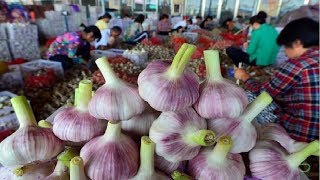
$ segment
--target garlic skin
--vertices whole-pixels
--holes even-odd
[[[5,166],[9,166],[11,167],[27,165],[27,164],[39,161],[45,161],[50,160],[57,155],[63,150],[64,146],[63,142],[54,135],[51,129],[38,127],[34,116],[29,104],[24,96],[17,96],[13,98],[12,97],[11,102],[13,107],[20,125],[19,129],[0,143],[0,163]]]
[[[90,179],[99,180],[120,180],[127,179],[133,177],[136,173],[138,169],[139,156],[138,147],[135,142],[125,135],[121,134],[121,127],[120,123],[109,122],[107,128],[106,133],[102,136],[97,137],[88,142],[80,151],[80,156],[84,162],[85,171],[87,175]]]
[[[138,85],[139,93],[143,99],[149,103],[151,107],[159,111],[176,111],[184,109],[193,105],[197,100],[199,96],[199,78],[195,73],[188,69],[186,69],[186,65],[189,59],[195,50],[194,46],[184,44],[179,51],[175,57],[171,65],[168,64],[160,60],[151,62],[139,75],[138,80]]]
[[[281,146],[285,148],[289,153],[293,153],[298,151],[302,149],[308,145],[308,143],[295,141],[295,140],[291,138],[283,127],[279,124],[274,123],[271,123],[267,124],[258,129],[258,139],[263,140],[272,140],[276,141],[281,144]]]
[[[240,115],[248,104],[248,100],[246,92],[242,88],[238,86],[234,83],[222,77],[221,72],[220,65],[219,52],[216,50],[205,50],[204,53],[205,61],[207,72],[207,77],[205,82],[200,85],[200,96],[198,100],[194,106],[199,115],[203,117],[208,119],[223,118],[235,118],[240,116]]]
[[[217,133],[217,137],[227,136],[231,136],[233,141],[233,145],[230,151],[232,153],[238,153],[247,152],[251,150],[254,146],[256,142],[257,136],[256,128],[253,126],[252,122],[257,115],[266,107],[272,102],[272,98],[267,92],[262,92],[245,110],[241,116],[237,118],[228,118],[208,119],[208,129],[209,129]]]
[[[1,167],[0,170],[1,179],[8,180],[29,180],[44,179],[53,172],[55,164],[54,162],[47,162],[43,163],[39,163],[27,165],[20,168],[15,169],[11,169],[7,167]]]
[[[175,112],[171,111],[166,112],[162,112],[158,119],[154,121],[150,129],[149,135],[151,140],[156,143],[156,152],[158,155],[163,157],[167,160],[173,162],[177,162],[185,160],[189,160],[196,156],[200,150],[202,144],[204,146],[212,145],[214,142],[215,134],[211,131],[207,130],[207,124],[205,119],[201,117],[191,108],[187,108],[180,111]]]
[[[130,119],[126,121],[122,121],[121,123],[122,125],[122,129],[123,129],[125,134],[127,134],[131,136],[139,137],[139,140],[141,136],[145,136],[149,135],[149,131],[152,124],[159,116],[160,114],[160,112],[154,111],[150,106],[150,108],[146,108],[146,110],[142,113],[133,117]]]
[[[57,137],[58,137],[62,140],[67,141],[79,143],[84,143],[88,141],[97,136],[102,135],[105,129],[107,122],[106,124],[105,120],[101,120],[97,119],[89,114],[89,112],[80,112],[74,108],[72,106],[71,108],[67,108],[57,114],[55,117],[53,128],[53,131]]]
[[[100,58],[95,61],[101,72],[106,80],[106,83],[96,91],[91,100],[89,104],[89,111],[91,115],[99,119],[106,119],[116,121],[127,120],[131,118],[136,115],[140,114],[144,111],[145,107],[145,103],[139,95],[137,87],[133,85],[127,83],[122,80],[116,76],[106,59],[107,58]]]
[[[258,141],[253,149],[249,152],[250,165],[250,169],[253,176],[260,179],[269,180],[279,179],[288,180],[300,180],[300,173],[299,165],[308,157],[317,151],[319,151],[319,141],[314,141],[309,144],[304,148],[298,152],[290,154],[277,142],[268,140],[264,140],[262,141]]]
[[[215,180],[244,180],[245,171],[245,167],[244,163],[240,154],[234,154],[228,153],[232,145],[232,141],[230,137],[222,137],[218,142],[214,149],[210,148],[206,148],[201,151],[196,157],[189,162],[189,172],[191,176],[195,179],[200,180],[214,179]]]
[[[160,156],[156,155],[155,158],[155,165],[156,169],[161,170],[159,171],[163,172],[168,175],[172,174],[175,170],[178,170],[182,172],[186,169],[187,161],[173,162],[168,161],[164,158]]]

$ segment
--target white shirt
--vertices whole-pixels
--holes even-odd
[[[177,29],[180,25],[182,27],[186,27],[187,25],[186,20],[181,20],[183,21],[180,21],[173,25],[173,29]]]
[[[107,46],[108,43],[110,38],[110,29],[105,29],[101,31],[101,37],[100,41],[97,42],[97,39],[95,42],[95,48],[97,48],[101,45],[103,46]]]

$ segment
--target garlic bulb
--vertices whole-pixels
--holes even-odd
[[[84,170],[84,166],[83,159],[80,157],[78,156],[71,159],[70,166],[70,180],[86,180],[88,179],[85,174]]]
[[[100,120],[90,115],[88,109],[88,105],[92,95],[92,82],[89,80],[83,80],[79,82],[79,87],[75,96],[76,98],[76,103],[75,107],[66,108],[61,111],[55,116],[54,121],[53,130],[54,134],[62,140],[67,141],[79,143],[84,143],[88,141],[97,136],[102,135],[105,129],[106,125],[105,120]]]
[[[195,179],[200,180],[214,179],[215,180],[244,180],[245,171],[245,167],[244,163],[240,154],[233,154],[229,153],[233,143],[231,138],[227,136],[220,138],[217,143],[212,152],[212,148],[207,148],[203,150],[193,159],[189,163],[189,172],[191,176]]]
[[[160,156],[156,155],[155,158],[155,165],[156,169],[161,170],[159,171],[163,172],[168,175],[172,174],[175,170],[184,171],[186,167],[187,163],[187,161],[173,162],[168,161],[164,158]]]
[[[55,164],[54,162],[46,162],[42,163],[36,163],[27,165],[19,168],[11,169],[8,167],[4,167],[0,168],[0,179],[9,180],[29,180],[44,179],[50,174],[53,172]]]
[[[127,179],[133,177],[136,173],[138,169],[139,156],[138,153],[138,148],[134,141],[125,135],[121,133],[121,124],[109,121],[107,128],[106,133],[102,136],[97,137],[88,142],[81,150],[80,155],[83,158],[85,167],[85,171],[87,175],[90,179],[99,180],[103,180],[107,179],[118,180]]]
[[[299,165],[308,157],[317,151],[319,151],[320,146],[319,141],[314,141],[309,144],[301,150],[297,152],[290,154],[276,141],[271,141],[265,140],[263,141],[258,141],[255,147],[251,150],[249,154],[250,164],[250,169],[254,177],[265,180],[274,180],[278,179],[289,180],[301,180]]]
[[[0,143],[0,163],[5,166],[12,166],[10,167],[25,165],[32,163],[36,161],[46,161],[51,159],[56,156],[62,151],[64,147],[63,142],[54,135],[51,129],[38,127],[34,115],[30,106],[24,96],[16,96],[10,100],[20,125],[19,129]]]
[[[243,111],[248,104],[248,100],[246,92],[243,89],[232,82],[222,77],[220,67],[219,51],[215,50],[205,50],[204,53],[205,61],[207,72],[207,77],[205,82],[201,84],[200,89],[200,96],[198,100],[194,106],[199,115],[203,117],[208,119],[223,118],[234,118],[238,117]]]
[[[186,66],[190,58],[195,50],[195,46],[186,44],[184,44],[180,49],[177,54],[174,58],[172,63],[170,66],[166,63],[162,61],[154,61],[149,64],[139,75],[138,80],[138,85],[139,93],[143,99],[149,103],[151,107],[159,111],[176,111],[184,109],[191,106],[195,103],[199,96],[199,80],[196,74],[190,70],[186,69]]]
[[[161,113],[154,110],[150,107],[151,108],[146,108],[144,112],[138,115],[137,115],[126,121],[122,121],[121,124],[122,124],[122,128],[127,135],[138,137],[145,136],[149,135],[149,130],[153,122],[159,117],[160,114]]]
[[[149,135],[151,140],[156,143],[156,153],[164,158],[169,161],[173,162],[177,162],[191,159],[197,155],[202,145],[203,146],[208,146],[213,144],[215,136],[214,132],[207,130],[207,124],[205,119],[201,117],[191,108],[187,108],[180,111],[175,112],[171,111],[161,113],[158,119],[154,121],[150,129]]]
[[[151,140],[148,136],[144,136],[141,138],[140,157],[140,166],[137,174],[132,178],[130,179],[135,180],[164,180],[169,179],[167,180],[171,179],[163,174],[163,173],[155,171],[154,166],[154,157],[155,143],[151,141]]]
[[[263,140],[272,140],[276,141],[281,144],[281,146],[285,148],[289,153],[293,153],[298,151],[302,149],[308,145],[308,143],[304,142],[300,142],[296,141],[290,137],[286,131],[281,125],[274,123],[270,123],[258,129],[259,135],[258,139]],[[319,152],[317,152],[313,155],[315,155],[319,156]]]
[[[208,128],[216,133],[218,138],[226,135],[231,137],[234,143],[230,152],[235,153],[247,152],[251,150],[254,146],[256,142],[257,137],[257,133],[255,128],[251,123],[256,116],[265,108],[272,102],[272,98],[267,92],[262,92],[246,109],[242,115],[238,118],[224,118],[212,119],[208,120]]]
[[[111,68],[106,58],[100,58],[96,60],[96,63],[104,77],[106,81],[106,83],[96,91],[91,100],[89,104],[89,111],[91,115],[99,119],[106,119],[116,121],[123,120],[127,120],[143,112],[145,107],[145,102],[141,98],[136,87],[133,85],[129,84],[118,78]]]

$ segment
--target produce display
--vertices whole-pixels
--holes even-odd
[[[145,42],[134,47],[135,51],[145,50],[148,54],[147,66],[135,64],[127,58],[120,56],[109,58],[103,57],[94,61],[99,69],[91,72],[81,66],[76,66],[64,74],[64,79],[37,88],[27,85],[20,94],[27,96],[5,97],[0,97],[3,107],[13,107],[20,125],[19,129],[13,133],[7,132],[8,137],[1,141],[0,136],[0,163],[5,167],[0,167],[0,175],[5,174],[7,179],[22,179],[103,180],[107,179],[114,180],[132,179],[147,180],[159,179],[190,180],[194,179],[201,180],[213,179],[222,180],[254,179],[301,179],[299,167],[309,167],[303,162],[307,157],[320,154],[319,142],[304,143],[293,140],[280,125],[270,124],[258,128],[253,125],[254,118],[273,101],[267,92],[262,93],[249,105],[246,92],[232,81],[226,72],[233,63],[217,50],[209,50],[216,44],[209,36],[214,33],[208,31],[206,37],[199,38],[197,46],[185,43],[184,37],[174,36],[171,40],[177,44],[166,47],[157,44],[157,39],[152,42]],[[48,69],[33,73],[31,77],[47,75]],[[34,114],[26,98],[30,101]],[[49,122],[49,116],[53,123]]]
[[[57,78],[53,69],[41,69],[37,71],[27,74],[24,78],[25,87],[28,88],[39,88],[50,87],[54,85],[57,80]]]

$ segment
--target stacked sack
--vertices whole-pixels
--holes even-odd
[[[6,32],[6,28],[5,24],[0,24],[0,60],[3,61],[8,61],[12,59],[9,49],[7,38]]]
[[[38,39],[38,35],[37,26],[35,25],[27,24],[15,23],[9,24],[9,22],[6,26],[8,34],[10,49],[12,53],[14,59],[20,58],[29,59],[39,59],[40,57],[40,53]]]

